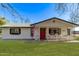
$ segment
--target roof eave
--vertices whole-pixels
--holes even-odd
[[[77,24],[70,22],[67,21],[59,18],[53,17],[54,18],[47,19],[33,24],[31,24],[31,26],[44,22],[49,20],[56,19],[69,23],[74,25],[79,26],[79,24]]]

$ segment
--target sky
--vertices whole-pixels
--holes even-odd
[[[54,3],[14,3],[10,5],[24,18],[27,18],[31,23],[35,23],[46,19],[54,17],[58,17],[66,20],[69,18],[67,14],[63,15],[64,16],[59,16],[55,9],[56,8],[56,4]],[[6,10],[4,12],[4,8],[2,11],[3,12],[3,16],[5,16],[8,20],[13,22],[15,18],[17,21],[17,18],[12,17],[10,13]],[[18,21],[20,21],[19,19]],[[7,14],[8,14],[8,15],[7,16]]]
[[[69,18],[69,14],[68,13],[62,14],[60,17],[59,13],[55,10],[57,4],[55,3],[10,3],[11,6],[24,18],[28,19],[28,22],[29,20],[31,24],[34,23],[45,20],[49,18],[56,17],[66,20],[70,19]],[[21,22],[19,18],[18,20],[17,16],[16,18],[11,15],[12,14],[8,12],[10,11],[3,8],[0,8],[0,16],[1,16],[5,17],[8,21],[9,22],[15,23],[16,21]],[[75,29],[78,30],[79,30],[79,28]],[[0,5],[0,7],[1,7],[1,6]]]
[[[28,18],[31,22],[32,23],[38,22],[42,20],[44,20],[48,18],[50,18],[56,16],[55,14],[56,14],[54,11],[55,4],[49,4],[43,3],[45,4],[39,3],[24,3],[26,4],[22,3],[24,4],[10,4],[22,15],[23,15]]]

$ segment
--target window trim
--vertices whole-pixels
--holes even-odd
[[[15,28],[14,26],[14,28],[10,28],[10,34],[13,35],[20,35],[21,33],[21,28]],[[13,30],[18,29],[19,32],[17,33],[13,32],[15,33],[12,33],[12,30],[15,29]]]
[[[31,37],[35,36],[34,35],[34,28],[33,27],[30,29],[31,33]]]
[[[49,35],[55,35],[57,33],[58,35],[61,35],[61,28],[49,28],[49,32]],[[52,31],[56,30],[55,32],[56,32],[55,34],[54,32]],[[50,32],[53,32],[51,33],[53,34],[50,34]],[[51,31],[50,30],[53,30]]]

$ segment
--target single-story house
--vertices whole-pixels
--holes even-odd
[[[31,24],[31,26],[32,26],[34,31],[33,34],[33,38],[36,39],[36,38],[42,40],[48,40],[46,39],[50,40],[52,39],[53,40],[70,40],[74,39],[74,35],[73,32],[74,28],[79,26],[79,25],[65,20],[59,18],[53,17],[55,18],[51,18],[37,23]]]
[[[62,19],[54,17],[55,18],[51,18],[43,21],[37,22],[39,23],[30,24],[26,25],[28,24],[21,25],[17,24],[19,25],[14,24],[16,25],[5,25],[1,26],[2,30],[2,39],[28,39],[43,40],[61,40],[59,39],[64,40],[70,40],[71,39],[72,41],[73,37],[73,32],[72,34],[73,28],[74,28],[78,26],[79,26],[79,25],[71,22],[66,21]]]

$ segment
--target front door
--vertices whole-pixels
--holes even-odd
[[[40,28],[40,40],[45,40],[46,38],[46,28]]]

